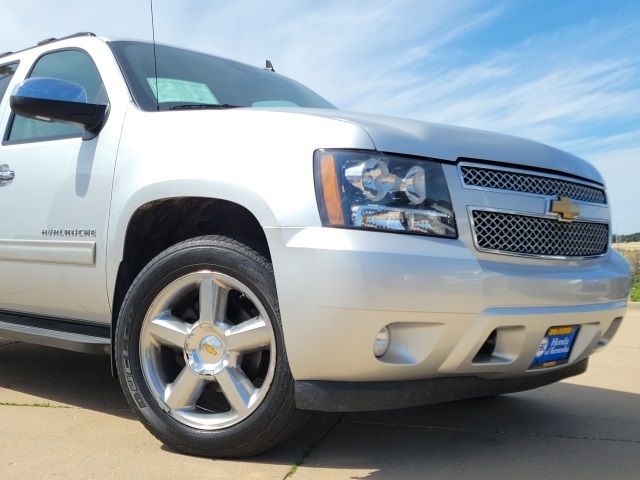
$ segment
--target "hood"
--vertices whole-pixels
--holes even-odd
[[[384,152],[421,156],[453,161],[462,158],[491,161],[558,171],[602,183],[602,177],[595,167],[586,161],[568,153],[540,143],[516,137],[478,130],[384,116],[335,110],[311,109],[276,109],[282,111],[330,118],[357,124],[366,130],[378,150]]]

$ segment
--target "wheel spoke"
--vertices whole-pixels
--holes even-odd
[[[222,391],[233,410],[242,416],[249,410],[252,397],[257,390],[240,369],[228,367],[216,374],[215,377]]]
[[[224,321],[226,316],[227,300],[229,289],[214,280],[213,276],[207,275],[202,280],[200,284],[199,293],[200,316],[198,320],[202,323],[213,323],[217,321]]]
[[[168,385],[164,393],[164,400],[168,407],[173,410],[188,408],[194,408],[201,394],[205,384],[205,380],[200,376],[193,372],[189,367],[185,367],[172,383]]]
[[[271,334],[266,322],[259,317],[256,317],[229,328],[225,333],[228,349],[232,351],[236,351],[242,353],[258,350],[270,345],[271,341]]]
[[[167,312],[163,312],[161,315],[153,319],[149,324],[149,332],[158,343],[171,347],[182,349],[184,348],[185,340],[188,333],[189,325],[185,322]]]

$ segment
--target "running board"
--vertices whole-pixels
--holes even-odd
[[[111,351],[110,326],[46,317],[39,317],[7,312],[0,312],[0,339],[19,341],[84,353],[99,354],[109,354]]]

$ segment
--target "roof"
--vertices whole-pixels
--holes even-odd
[[[0,53],[0,58],[16,53],[22,52],[40,46],[71,38],[77,37],[88,36],[95,37],[97,34],[90,32],[79,32],[74,34],[63,37],[57,38],[48,38],[41,41],[36,44],[36,45],[19,50],[15,52],[11,51],[3,52],[5,53]]]

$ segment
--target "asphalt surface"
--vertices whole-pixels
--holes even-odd
[[[0,479],[154,478],[225,479],[421,479],[430,478],[591,479],[640,479],[640,308],[631,309],[615,339],[605,350],[593,356],[588,372],[563,382],[525,393],[390,412],[321,416],[297,436],[268,454],[242,461],[224,461],[185,456],[170,451],[153,438],[129,412],[116,381],[110,377],[109,359],[0,340]]]

